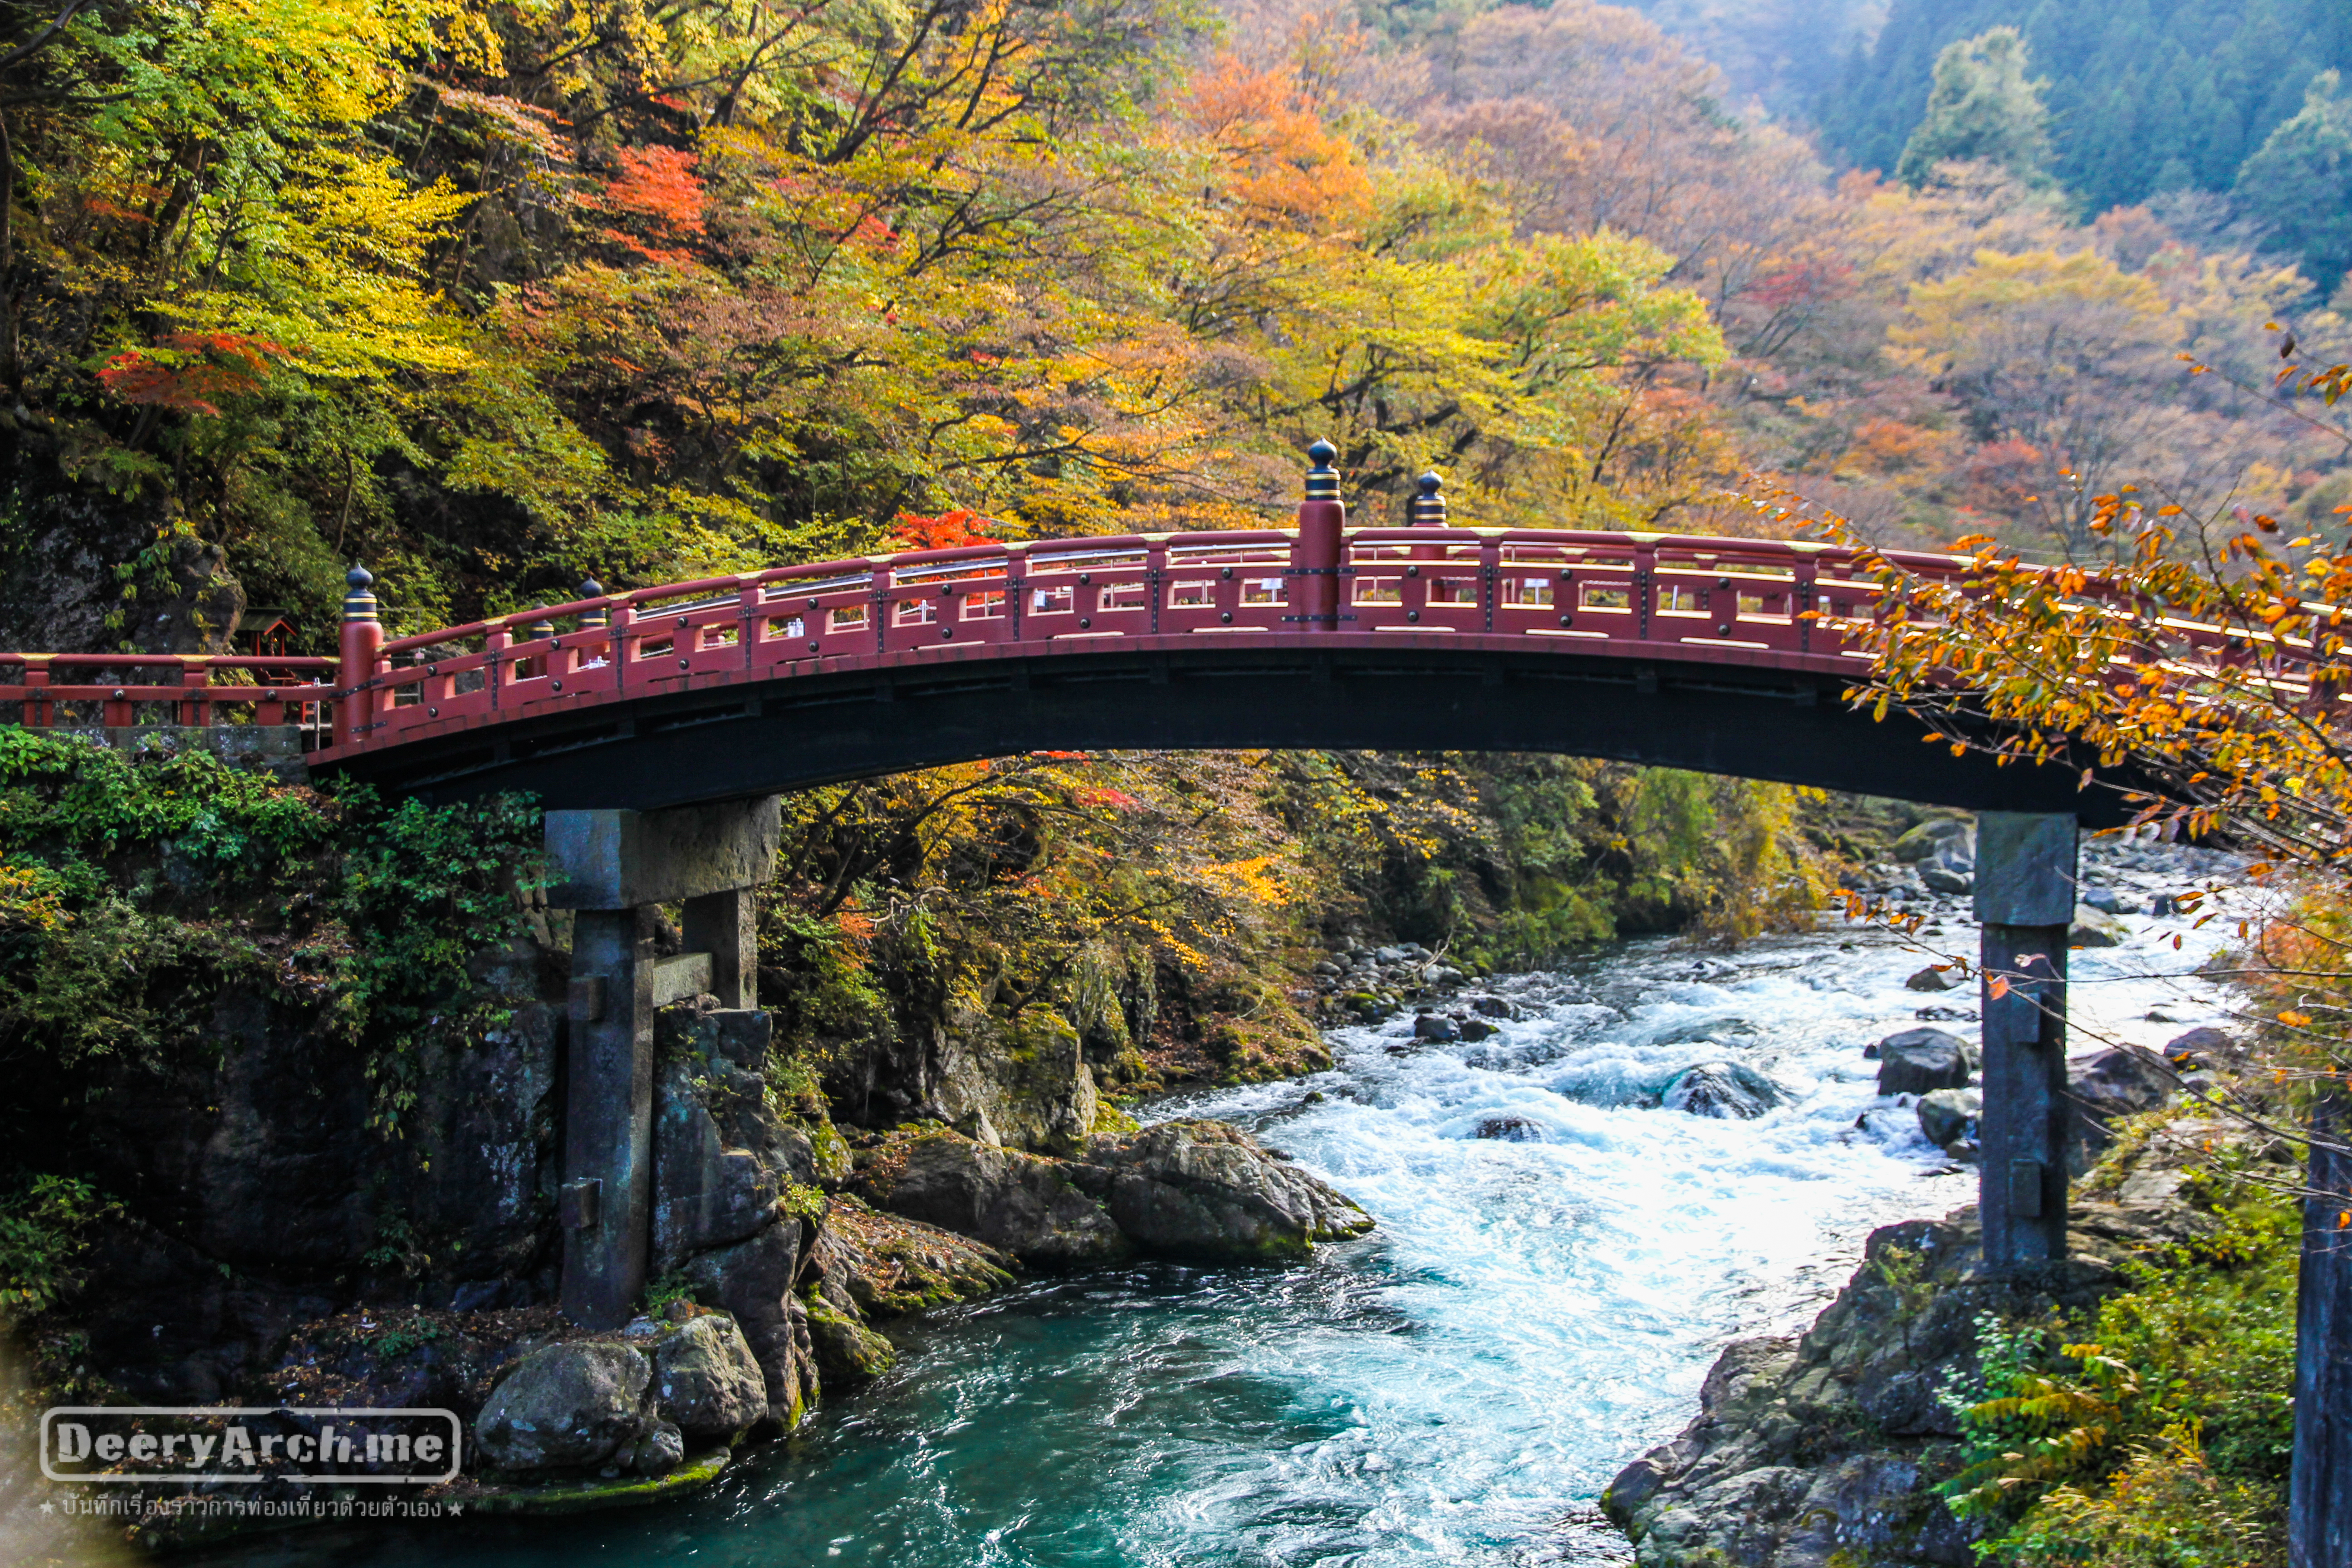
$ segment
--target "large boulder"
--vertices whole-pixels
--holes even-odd
[[[1132,1134],[1097,1136],[1070,1173],[1074,1181],[1098,1198],[1124,1235],[1152,1251],[1240,1261],[1303,1258],[1315,1242],[1349,1238],[1372,1229],[1373,1220],[1345,1196],[1234,1127],[1213,1121],[1170,1121]]]
[[[1974,1088],[1940,1089],[1922,1096],[1916,1109],[1922,1133],[1931,1142],[1948,1151],[1963,1142],[1976,1141],[1982,1107],[1981,1092]]]
[[[1100,1203],[1073,1184],[1070,1172],[1056,1161],[991,1146],[933,1123],[888,1137],[880,1148],[860,1153],[855,1188],[876,1207],[975,1238],[1033,1264],[1065,1267],[1116,1261],[1132,1251],[1128,1239]]]
[[[2073,1110],[2068,1128],[2067,1160],[2070,1173],[2080,1176],[2115,1142],[2114,1123],[2129,1117],[2169,1105],[2179,1089],[2179,1079],[2149,1055],[2125,1049],[2109,1049],[2079,1063],[2069,1063],[2068,1093]]]
[[[935,1031],[936,1076],[924,1111],[985,1143],[1052,1154],[1068,1154],[1082,1147],[1097,1117],[1097,1086],[1078,1031],[1053,1006],[1027,1006],[1008,1020],[978,992],[959,991]]]
[[[837,1313],[858,1320],[897,1317],[976,1299],[1015,1283],[1016,1260],[971,1237],[877,1209],[853,1194],[833,1194],[810,1260],[810,1279],[803,1290],[821,1296]]]
[[[1713,1062],[1696,1065],[1678,1073],[1661,1092],[1660,1102],[1663,1108],[1721,1119],[1753,1120],[1784,1100],[1785,1091],[1762,1074],[1737,1063]]]
[[[480,1453],[493,1465],[508,1471],[602,1466],[626,1445],[635,1445],[646,1430],[641,1405],[653,1372],[646,1357],[631,1346],[597,1342],[570,1342],[546,1346],[523,1357],[496,1387],[474,1424]]]
[[[1964,1088],[1979,1065],[1975,1048],[1958,1037],[1937,1028],[1925,1027],[1897,1032],[1878,1041],[1878,1092],[1883,1095],[1910,1094],[1923,1095],[1937,1089]]]
[[[818,1393],[818,1376],[803,1305],[793,1295],[810,1227],[795,1217],[770,1225],[744,1241],[695,1255],[682,1270],[702,1300],[721,1308],[734,1319],[761,1372],[767,1394],[767,1418],[785,1427],[794,1426]]]
[[[2075,906],[2068,934],[2068,943],[2071,948],[2108,948],[2121,945],[2130,933],[2115,917],[2087,904],[2079,903]]]
[[[718,1313],[695,1317],[662,1337],[654,1347],[652,1388],[661,1414],[690,1438],[729,1440],[765,1416],[769,1404],[763,1374],[743,1333],[732,1319]]]
[[[1956,872],[1973,871],[1975,838],[1974,826],[1961,819],[1939,816],[1919,824],[1900,837],[1893,847],[1893,858],[1903,864],[1935,864]]]

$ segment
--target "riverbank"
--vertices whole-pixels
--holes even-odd
[[[1802,1331],[1851,1282],[1871,1230],[1948,1213],[1973,1196],[1974,1174],[1920,1139],[1916,1109],[1880,1097],[1866,1047],[1941,1001],[1906,987],[1921,959],[1892,941],[1838,924],[1725,954],[1654,942],[1614,948],[1560,971],[1496,977],[1438,1009],[1489,1020],[1496,1032],[1478,1040],[1419,1038],[1412,1010],[1330,1032],[1335,1067],[1305,1080],[1193,1090],[1139,1108],[1153,1124],[1207,1115],[1247,1131],[1366,1206],[1380,1228],[1281,1269],[1155,1260],[1024,1279],[976,1300],[884,1321],[897,1361],[816,1408],[792,1436],[753,1450],[698,1497],[656,1509],[530,1525],[474,1521],[246,1547],[237,1563],[550,1568],[590,1552],[628,1568],[693,1550],[729,1560],[1082,1568],[1139,1561],[1206,1564],[1609,1563],[1630,1555],[1625,1539],[1593,1506],[1628,1461],[1684,1428],[1727,1342]],[[2142,1016],[2189,1003],[2137,978],[2164,927],[2126,915],[2132,946],[2080,954],[2085,1027],[2137,1027],[2161,1039],[2180,1032]],[[1710,1061],[1744,1067],[1782,1087],[1783,1099],[1750,1120],[1661,1104],[1673,1080]],[[1509,1005],[1503,1016],[1475,1008],[1480,995]]]

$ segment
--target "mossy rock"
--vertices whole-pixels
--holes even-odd
[[[731,1448],[722,1446],[688,1455],[678,1467],[659,1477],[593,1478],[533,1485],[468,1484],[453,1492],[448,1500],[474,1513],[505,1515],[557,1515],[645,1505],[691,1493],[717,1479],[732,1458]]]
[[[887,1338],[836,1309],[814,1289],[803,1295],[810,1335],[821,1374],[827,1380],[861,1381],[879,1375],[896,1363],[897,1351]]]

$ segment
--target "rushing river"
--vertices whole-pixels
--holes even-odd
[[[665,1508],[530,1522],[468,1521],[246,1549],[240,1560],[472,1568],[871,1565],[897,1567],[1615,1563],[1624,1548],[1591,1506],[1619,1466],[1686,1421],[1707,1363],[1727,1339],[1801,1326],[1844,1280],[1871,1226],[1970,1202],[1974,1182],[1920,1140],[1911,1110],[1877,1099],[1863,1046],[1936,1006],[1972,1009],[1973,988],[1935,997],[1904,988],[1921,957],[1846,928],[1706,957],[1660,943],[1620,947],[1569,971],[1496,982],[1525,1016],[1478,1044],[1414,1046],[1408,1019],[1335,1033],[1339,1067],[1311,1080],[1204,1093],[1155,1105],[1152,1114],[1234,1121],[1322,1173],[1377,1216],[1376,1233],[1288,1271],[1150,1266],[1035,1283],[900,1331],[901,1366],[698,1498]],[[2074,1007],[2083,1023],[2152,1045],[2218,1015],[2211,988],[2131,978],[2147,968],[2184,971],[2212,939],[2158,957],[2158,922],[2136,918],[2126,947],[2075,955]],[[1755,1121],[1720,1120],[1657,1108],[1656,1093],[1679,1069],[1706,1060],[1745,1063],[1783,1086],[1788,1100]],[[1945,942],[1972,949],[1973,931],[1950,916]]]

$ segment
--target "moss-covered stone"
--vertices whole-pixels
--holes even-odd
[[[526,1486],[461,1482],[436,1494],[441,1500],[460,1504],[469,1513],[505,1515],[557,1515],[646,1505],[694,1492],[717,1479],[733,1457],[730,1447],[718,1447],[688,1455],[677,1468],[658,1477],[593,1478]]]
[[[897,1352],[888,1340],[846,1312],[839,1310],[824,1299],[820,1287],[814,1285],[803,1294],[811,1336],[823,1376],[850,1384],[881,1374],[896,1363]]]

